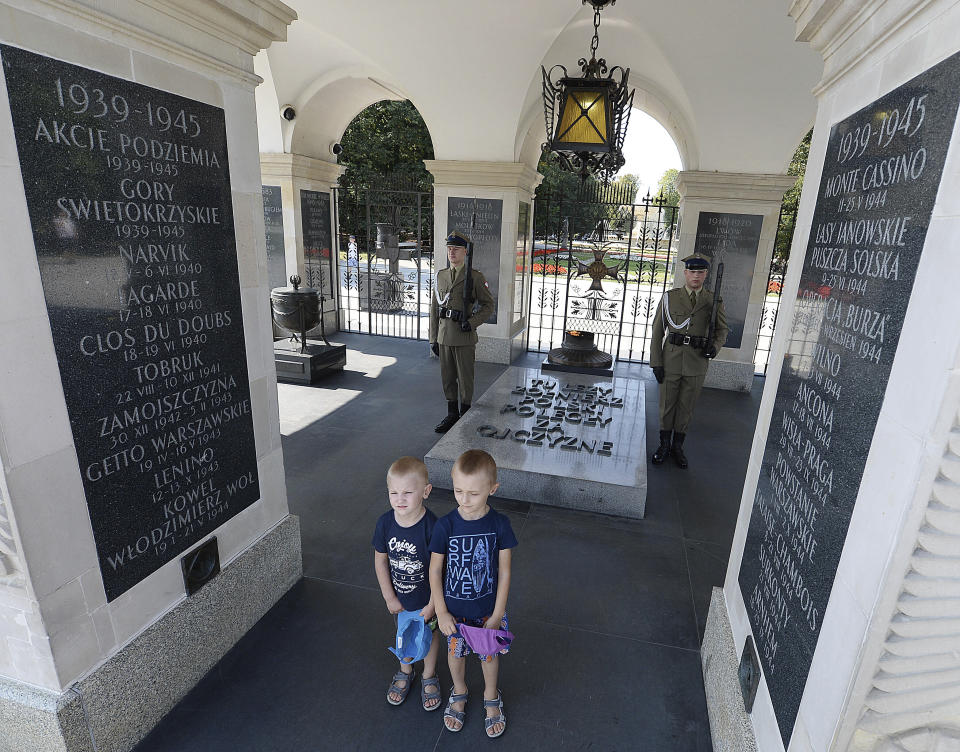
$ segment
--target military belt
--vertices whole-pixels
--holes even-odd
[[[443,307],[439,307],[439,318],[447,318],[456,321],[460,321],[463,317],[463,312],[459,310]]]
[[[668,340],[671,344],[682,345],[688,345],[697,348],[702,348],[706,345],[707,341],[706,337],[686,335],[674,332],[670,332],[668,335]]]

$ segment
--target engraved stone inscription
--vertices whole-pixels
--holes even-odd
[[[264,185],[262,189],[268,275],[268,284],[271,289],[288,285],[286,274],[285,247],[282,208],[281,187]]]
[[[614,387],[566,383],[562,386],[558,381],[547,378],[533,378],[511,390],[514,400],[503,405],[499,412],[503,419],[503,425],[482,424],[475,430],[479,436],[501,440],[511,440],[528,446],[588,453],[603,456],[611,456],[615,444],[601,434],[614,420],[615,411],[624,407],[623,398],[614,395]]]
[[[960,98],[960,55],[954,55],[832,127],[797,296],[794,318],[773,410],[739,575],[739,582],[785,748],[790,741],[887,386],[955,122]]]
[[[333,299],[333,265],[331,236],[330,193],[300,189],[301,214],[305,267],[307,275],[306,283],[310,286],[316,288],[321,296],[328,300]]]
[[[741,346],[745,321],[762,226],[763,215],[756,215],[710,212],[700,212],[694,250],[709,257],[712,263],[705,285],[710,289],[714,288],[715,271],[720,263],[725,264],[721,291],[729,332],[725,347],[737,348]]]
[[[448,232],[456,230],[473,239],[474,247],[473,268],[482,272],[499,308],[498,291],[499,287],[500,251],[502,225],[503,203],[502,199],[479,199],[455,197],[448,197]],[[497,322],[496,308],[486,322],[493,324]],[[471,218],[476,211],[476,226],[471,232]]]
[[[24,185],[49,319],[107,598],[113,600],[260,497],[242,319],[224,114],[219,108],[8,46],[0,46]]]

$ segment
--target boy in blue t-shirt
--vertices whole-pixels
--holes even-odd
[[[403,611],[418,611],[434,632],[431,647],[424,660],[421,688],[421,702],[424,710],[433,711],[440,707],[441,691],[436,669],[440,640],[436,634],[435,612],[427,575],[430,557],[429,545],[437,517],[422,504],[432,490],[426,466],[418,458],[406,456],[396,460],[387,471],[387,485],[391,509],[378,519],[372,542],[375,549],[375,572],[389,612],[395,615]],[[387,701],[392,705],[402,704],[409,692],[416,676],[413,665],[401,662],[400,670],[394,675],[387,692]]]
[[[481,450],[468,450],[457,459],[451,473],[458,507],[437,522],[431,541],[430,583],[440,630],[448,637],[448,660],[453,686],[444,714],[444,726],[451,732],[460,731],[464,723],[467,692],[465,680],[465,656],[473,652],[458,632],[457,623],[490,629],[507,629],[506,607],[511,577],[511,549],[518,544],[508,518],[489,507],[487,499],[498,488],[496,463],[489,454]],[[498,688],[499,655],[479,655],[484,679],[485,732],[492,739],[505,732],[506,723],[501,693]]]

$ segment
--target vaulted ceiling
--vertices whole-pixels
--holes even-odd
[[[333,161],[329,148],[361,109],[381,99],[410,98],[430,129],[437,160],[522,161],[535,166],[544,137],[540,66],[561,63],[578,74],[577,60],[589,53],[593,9],[575,0],[366,0],[357,3],[328,0],[286,0],[300,16],[290,28],[287,42],[275,43],[256,59],[257,72],[265,79],[257,93],[261,152],[287,151]],[[602,12],[599,52],[609,63],[631,68],[630,81],[636,92],[634,104],[656,118],[676,140],[685,169],[776,173],[783,172],[799,140],[812,123],[816,107],[811,91],[822,71],[822,58],[806,45],[794,41],[794,25],[787,15],[788,0],[675,0],[669,3],[646,0],[621,0]],[[281,120],[280,109],[291,104],[298,114],[293,122]]]

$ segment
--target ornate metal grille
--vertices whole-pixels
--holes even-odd
[[[781,298],[781,294],[791,247],[797,212],[796,207],[791,211],[785,211],[782,207],[778,220],[778,228],[768,276],[765,299],[760,318],[760,324],[754,362],[756,374],[765,374],[769,363],[770,350],[777,322]]]
[[[433,192],[424,190],[414,181],[385,177],[377,187],[339,187],[335,192],[339,246],[337,275],[340,287],[339,321],[341,330],[415,339],[428,339],[430,296],[432,292],[434,267],[433,216]]]
[[[676,252],[677,208],[649,196],[635,203],[630,186],[590,186],[574,199],[538,192],[535,208],[535,218],[528,351],[545,352],[560,345],[565,328],[594,332],[598,348],[612,354],[616,360],[648,361],[652,318],[660,298],[670,284],[670,275]]]

